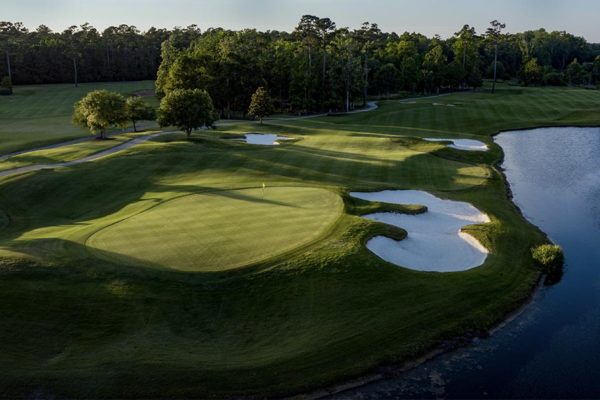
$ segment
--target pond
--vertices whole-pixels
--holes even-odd
[[[489,338],[478,340],[463,349],[438,357],[398,377],[379,381],[338,395],[339,398],[512,398],[600,398],[600,128],[545,128],[526,131],[505,132],[497,136],[496,141],[505,151],[504,169],[513,193],[515,202],[530,221],[538,226],[564,248],[566,259],[565,272],[560,282],[550,286],[543,286],[535,295],[533,301]]]
[[[240,139],[244,141],[248,144],[261,145],[266,145],[270,146],[275,145],[279,145],[280,141],[289,140],[289,138],[281,136],[274,134],[266,134],[250,133],[245,135],[245,139]]]

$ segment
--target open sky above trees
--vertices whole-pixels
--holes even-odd
[[[487,27],[488,22],[494,19],[509,21],[508,32],[515,32],[536,29],[542,26],[548,30],[565,30],[593,42],[600,42],[600,33],[597,29],[597,17],[600,13],[600,2],[592,0],[506,0],[493,5],[488,2],[473,0],[419,0],[373,0],[366,3],[361,0],[259,0],[255,1],[237,0],[212,1],[208,0],[174,0],[166,2],[161,0],[92,0],[88,1],[68,0],[2,0],[2,20],[23,21],[27,27],[34,28],[41,24],[47,24],[54,30],[61,31],[72,25],[88,22],[100,29],[123,23],[132,24],[143,30],[153,27],[187,26],[194,23],[205,29],[218,26],[229,29],[255,28],[259,30],[273,29],[290,31],[295,27],[298,17],[305,14],[326,15],[335,20],[339,25],[357,29],[364,20],[376,21],[384,31],[416,31],[429,36],[437,34],[447,38],[456,31],[456,27],[467,23],[481,31]]]

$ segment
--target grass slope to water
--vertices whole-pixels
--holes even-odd
[[[138,91],[153,89],[154,85],[152,81],[140,81],[138,82],[99,83],[82,83],[76,88],[68,84],[15,86],[13,96],[0,96],[0,155],[70,139],[89,136],[89,132],[73,125],[71,121],[74,103],[86,95],[89,91],[103,89],[114,91],[127,95],[131,95]],[[156,101],[152,98],[148,98],[150,104],[156,105]]]
[[[528,297],[538,277],[529,248],[543,241],[542,233],[525,221],[508,198],[503,179],[493,166],[502,154],[495,144],[488,153],[466,153],[416,139],[421,136],[477,138],[491,144],[490,135],[498,130],[526,126],[600,122],[600,92],[579,90],[501,87],[498,93],[464,93],[410,103],[384,102],[379,110],[350,116],[225,126],[217,132],[200,132],[190,142],[177,135],[168,135],[85,165],[6,178],[0,181],[0,345],[0,396],[93,397],[222,397],[238,395],[279,395],[295,393],[363,373],[383,362],[409,360],[459,335],[490,328]],[[385,263],[363,246],[370,236],[383,233],[400,238],[403,232],[360,218],[361,213],[389,207],[348,198],[347,190],[409,189],[429,190],[439,196],[470,202],[490,216],[491,223],[468,228],[492,252],[482,267],[463,272],[446,274],[411,271]],[[188,268],[203,265],[199,255],[211,239],[215,260],[204,265],[241,266],[245,258],[228,241],[210,237],[206,224],[217,232],[254,243],[246,249],[250,267],[221,271]],[[297,141],[274,147],[251,146],[221,137],[259,130],[293,136]],[[183,252],[195,253],[178,267],[170,262]],[[263,181],[268,185],[264,200],[257,202]],[[302,205],[293,211],[280,203]],[[417,207],[397,210],[417,213]]]

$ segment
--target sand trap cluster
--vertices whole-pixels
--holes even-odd
[[[423,140],[431,142],[451,142],[452,144],[448,145],[448,147],[460,150],[473,151],[488,151],[488,146],[484,143],[480,141],[476,140],[468,139],[460,139],[438,138],[423,138]]]
[[[241,139],[248,144],[261,145],[280,145],[279,141],[289,140],[288,137],[279,136],[275,134],[263,134],[251,133],[245,135],[245,139]]]
[[[426,206],[428,210],[425,214],[413,215],[394,213],[377,213],[368,215],[364,218],[403,228],[408,232],[407,238],[399,242],[383,236],[377,236],[368,241],[367,248],[385,261],[414,270],[427,271],[450,272],[467,270],[481,265],[487,257],[488,250],[470,235],[461,231],[464,226],[490,222],[489,217],[470,204],[463,202],[441,199],[426,192],[413,190],[392,190],[372,193],[352,192],[351,196],[364,200],[398,204],[417,204]]]

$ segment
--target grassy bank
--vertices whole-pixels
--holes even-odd
[[[490,139],[497,130],[539,125],[599,124],[600,93],[593,91],[504,87],[497,93],[464,93],[412,102],[385,101],[377,111],[348,116],[225,126],[214,132],[200,132],[190,142],[177,135],[165,136],[97,161],[54,171],[42,171],[0,180],[0,322],[0,396],[140,397],[189,397],[292,394],[358,375],[383,362],[401,361],[416,357],[458,335],[489,328],[528,297],[538,276],[529,248],[544,239],[537,229],[526,222],[509,200],[503,179],[494,166],[502,154]],[[493,222],[469,230],[492,252],[482,267],[450,274],[416,272],[385,263],[365,249],[366,239],[389,228],[360,218],[360,214],[386,206],[348,199],[348,190],[425,189],[442,197],[467,201],[488,214]],[[296,141],[276,147],[249,146],[223,137],[259,130],[292,136]],[[429,136],[475,138],[492,145],[490,153],[467,153],[417,139]],[[231,245],[235,240],[251,246],[241,249]],[[233,268],[194,268],[202,265]],[[262,183],[268,186],[263,198]]]

